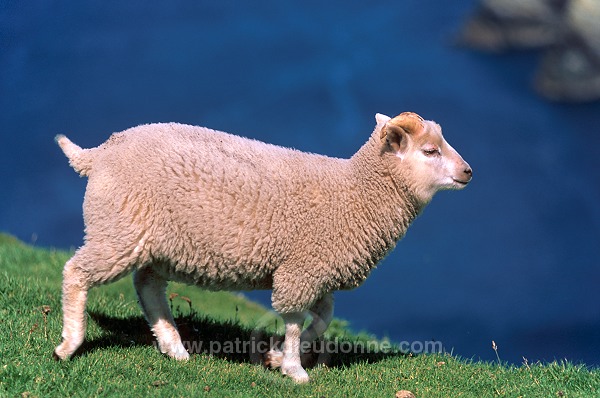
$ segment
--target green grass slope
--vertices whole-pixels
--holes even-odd
[[[232,293],[207,291],[172,283],[168,293],[183,338],[204,346],[190,347],[198,352],[187,362],[177,362],[162,355],[154,348],[152,336],[138,307],[130,277],[110,285],[97,288],[90,292],[88,306],[88,326],[85,343],[70,361],[55,362],[51,353],[60,340],[61,326],[60,288],[62,267],[69,256],[67,252],[32,248],[7,235],[0,235],[0,397],[129,396],[285,397],[296,396],[319,397],[355,396],[368,397],[394,397],[397,390],[410,390],[418,397],[587,397],[600,396],[600,371],[565,363],[538,364],[518,367],[469,361],[447,355],[407,355],[394,350],[382,352],[376,350],[325,355],[313,354],[309,360],[328,363],[317,365],[308,371],[312,381],[307,385],[296,385],[277,371],[268,370],[256,363],[257,358],[244,351],[244,344],[264,338],[281,329],[281,320],[261,306]],[[329,341],[340,339],[351,347],[373,340],[367,334],[352,334],[341,321],[335,321],[327,335]]]

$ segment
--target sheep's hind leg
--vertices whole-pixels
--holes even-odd
[[[54,352],[54,358],[59,359],[66,360],[79,348],[84,339],[86,326],[85,309],[87,298],[87,292],[91,286],[80,266],[81,256],[81,252],[77,253],[67,262],[63,271],[62,295],[63,315],[63,323],[62,340],[61,344],[57,346]]]
[[[166,299],[166,294],[167,280],[156,274],[150,266],[136,270],[133,278],[136,291],[144,314],[157,340],[160,351],[170,357],[180,360],[184,360],[189,359],[189,354],[184,347]]]
[[[290,376],[296,383],[305,383],[309,381],[308,375],[301,365],[300,356],[300,339],[305,318],[305,313],[290,313],[288,314],[282,314],[285,324],[285,338],[281,368],[282,374]]]
[[[123,257],[116,260],[106,257],[107,248],[111,246],[106,244],[101,247],[90,245],[89,242],[78,250],[71,259],[67,262],[63,271],[62,295],[63,313],[63,322],[62,343],[53,351],[56,359],[67,359],[78,349],[84,340],[86,325],[85,309],[88,290],[97,285],[114,281],[129,273],[129,259]]]

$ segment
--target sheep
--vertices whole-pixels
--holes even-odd
[[[282,352],[271,351],[272,362],[281,364],[281,372],[300,384],[310,380],[300,361],[300,343],[323,335],[333,316],[333,291],[357,288],[405,233],[411,223],[439,190],[464,188],[472,178],[472,169],[444,139],[439,125],[408,111],[393,118],[376,114],[376,127],[367,142],[348,160],[307,153],[200,127],[171,123],[141,125],[113,135],[99,147],[84,150],[61,134],[55,138],[74,169],[88,180],[83,206],[85,242],[65,264],[62,285],[63,323],[62,341],[53,352],[57,359],[68,359],[83,342],[85,331],[85,307],[89,288],[117,280],[131,272],[141,308],[162,353],[178,360],[188,359],[165,296],[167,281],[179,281],[214,290],[272,289],[272,308],[280,314],[285,323],[285,341]],[[312,325],[301,331],[308,311],[313,315]]]

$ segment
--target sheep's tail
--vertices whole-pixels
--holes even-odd
[[[83,149],[71,141],[64,135],[56,135],[55,140],[69,160],[71,167],[82,176],[88,176],[92,169],[93,159],[89,149]]]

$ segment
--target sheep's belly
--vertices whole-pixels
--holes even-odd
[[[159,265],[154,265],[155,269],[164,277],[169,280],[198,286],[210,290],[265,290],[272,289],[273,280],[272,275],[264,270],[253,270],[249,267],[240,267],[236,273],[232,268],[220,267],[208,267],[190,266],[179,264],[161,264]]]

